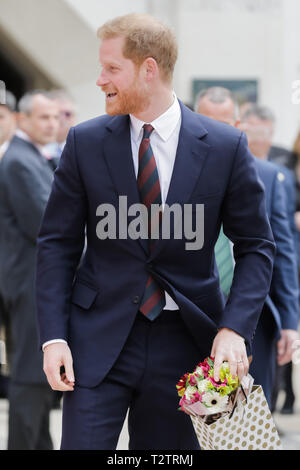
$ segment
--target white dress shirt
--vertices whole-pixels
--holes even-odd
[[[2,156],[3,156],[7,149],[8,149],[10,141],[6,141],[1,145],[0,146],[0,159],[1,157]]]
[[[161,191],[162,207],[165,205],[172,175],[178,143],[181,124],[181,112],[179,103],[174,93],[174,101],[170,108],[156,119],[150,123],[154,129],[150,137],[150,141],[157,167],[159,178]],[[136,178],[138,174],[138,156],[139,148],[143,135],[143,126],[145,122],[141,121],[130,114],[131,127],[130,125],[132,153]],[[169,310],[178,310],[177,305],[167,292],[165,292],[165,299],[166,303],[164,309]]]
[[[174,100],[170,108],[156,119],[150,123],[154,129],[150,137],[150,143],[155,157],[160,183],[162,204],[163,208],[166,202],[175,160],[178,143],[181,124],[181,112],[179,102],[174,93]],[[130,116],[130,123],[131,143],[133,160],[136,177],[137,177],[139,163],[138,158],[139,148],[143,135],[143,128],[144,122],[131,115]],[[166,291],[165,298],[166,303],[164,309],[169,310],[178,310],[178,306]],[[43,350],[49,344],[57,342],[66,342],[61,339],[54,339],[43,344]]]

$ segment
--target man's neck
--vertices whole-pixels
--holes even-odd
[[[16,130],[16,126],[12,126],[5,135],[2,136],[2,139],[0,139],[0,146],[7,142],[10,142],[12,139],[14,135]]]
[[[172,89],[168,88],[164,88],[154,95],[149,106],[143,111],[139,113],[133,114],[136,118],[144,122],[149,123],[153,121],[168,110],[172,105],[174,101],[174,95]]]

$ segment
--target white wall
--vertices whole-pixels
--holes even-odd
[[[62,0],[4,0],[0,0],[0,27],[17,46],[24,55],[58,85],[74,92],[74,96],[79,105],[80,113],[79,119],[83,120],[103,112],[103,108],[98,91],[95,84],[96,80],[98,63],[97,59],[98,47],[96,35],[92,29]],[[87,87],[90,91],[82,93]]]
[[[275,142],[290,147],[300,125],[300,105],[291,104],[292,83],[300,77],[300,0],[108,0],[0,0],[0,26],[7,34],[44,73],[72,93],[79,105],[79,121],[104,113],[104,97],[95,84],[98,72],[98,41],[95,30],[110,18],[133,11],[150,13],[167,22],[175,31],[179,44],[179,59],[175,72],[174,86],[177,94],[184,102],[192,99],[192,79],[258,79],[260,103],[270,106],[274,111],[278,120],[275,138]]]
[[[294,109],[291,113],[291,85],[296,76],[295,63],[299,63],[300,41],[299,33],[300,9],[300,0],[243,0],[178,0],[180,11],[178,15],[180,19],[178,35],[180,48],[177,77],[177,94],[189,102],[191,95],[191,82],[193,78],[212,79],[257,79],[259,83],[259,103],[272,107],[277,119],[275,141],[280,144],[290,146],[297,127],[299,126],[300,109]]]
[[[66,0],[64,1],[77,11],[92,28],[95,31],[106,21],[117,16],[133,12],[143,12],[147,11],[148,5],[148,0],[73,0]]]
[[[293,80],[300,79],[300,0],[130,0],[126,2],[119,0],[111,0],[107,2],[100,0],[66,0],[84,19],[94,31],[102,23],[112,17],[134,11],[142,12],[147,11],[167,22],[175,30],[179,44],[179,59],[175,71],[174,84],[177,95],[184,101],[190,102],[192,97],[192,79],[258,79],[259,102],[272,108],[277,118],[277,123],[274,141],[278,144],[290,147],[300,124],[300,106],[292,105],[291,100]]]

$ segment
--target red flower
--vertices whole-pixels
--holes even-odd
[[[197,381],[194,375],[191,374],[189,378],[189,384],[192,386],[197,386]]]
[[[176,387],[178,391],[179,392],[186,389],[186,383],[188,379],[189,375],[188,373],[187,373],[183,375],[180,379],[177,385],[176,386]]]

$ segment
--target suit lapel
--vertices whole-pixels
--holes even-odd
[[[119,196],[127,196],[127,208],[136,203],[140,203],[140,200],[135,173],[132,154],[130,130],[129,116],[115,116],[107,126],[109,133],[104,145],[104,153],[111,177],[113,181]],[[149,250],[148,245],[148,240],[138,239],[138,241],[147,254]]]
[[[166,202],[169,206],[176,202],[187,203],[193,191],[202,169],[209,146],[199,139],[208,133],[199,123],[195,126],[195,117],[194,113],[189,114],[189,111],[182,107],[182,122],[175,161],[171,180]]]
[[[188,202],[198,180],[206,158],[210,146],[201,140],[208,133],[202,125],[198,116],[187,108],[180,102],[182,117],[182,121],[175,161],[172,176],[166,201],[166,203],[169,207],[175,203],[180,203],[182,206]],[[153,250],[150,259],[155,258],[169,240],[164,240],[160,237]],[[170,237],[172,238],[174,228],[171,223]]]
[[[175,161],[171,180],[167,197],[166,204],[170,206],[175,203],[186,204],[189,199],[199,178],[205,160],[210,146],[201,140],[207,133],[206,129],[202,125],[198,116],[180,103],[182,116],[182,121]],[[109,133],[104,144],[104,153],[111,177],[115,185],[118,195],[127,196],[127,207],[133,204],[140,203],[140,199],[137,184],[134,168],[131,145],[129,116],[117,116],[111,120],[107,126]],[[149,258],[154,259],[168,241],[160,239],[156,243]],[[149,255],[148,240],[137,239],[148,256]],[[173,227],[171,227],[171,239],[173,232]]]

